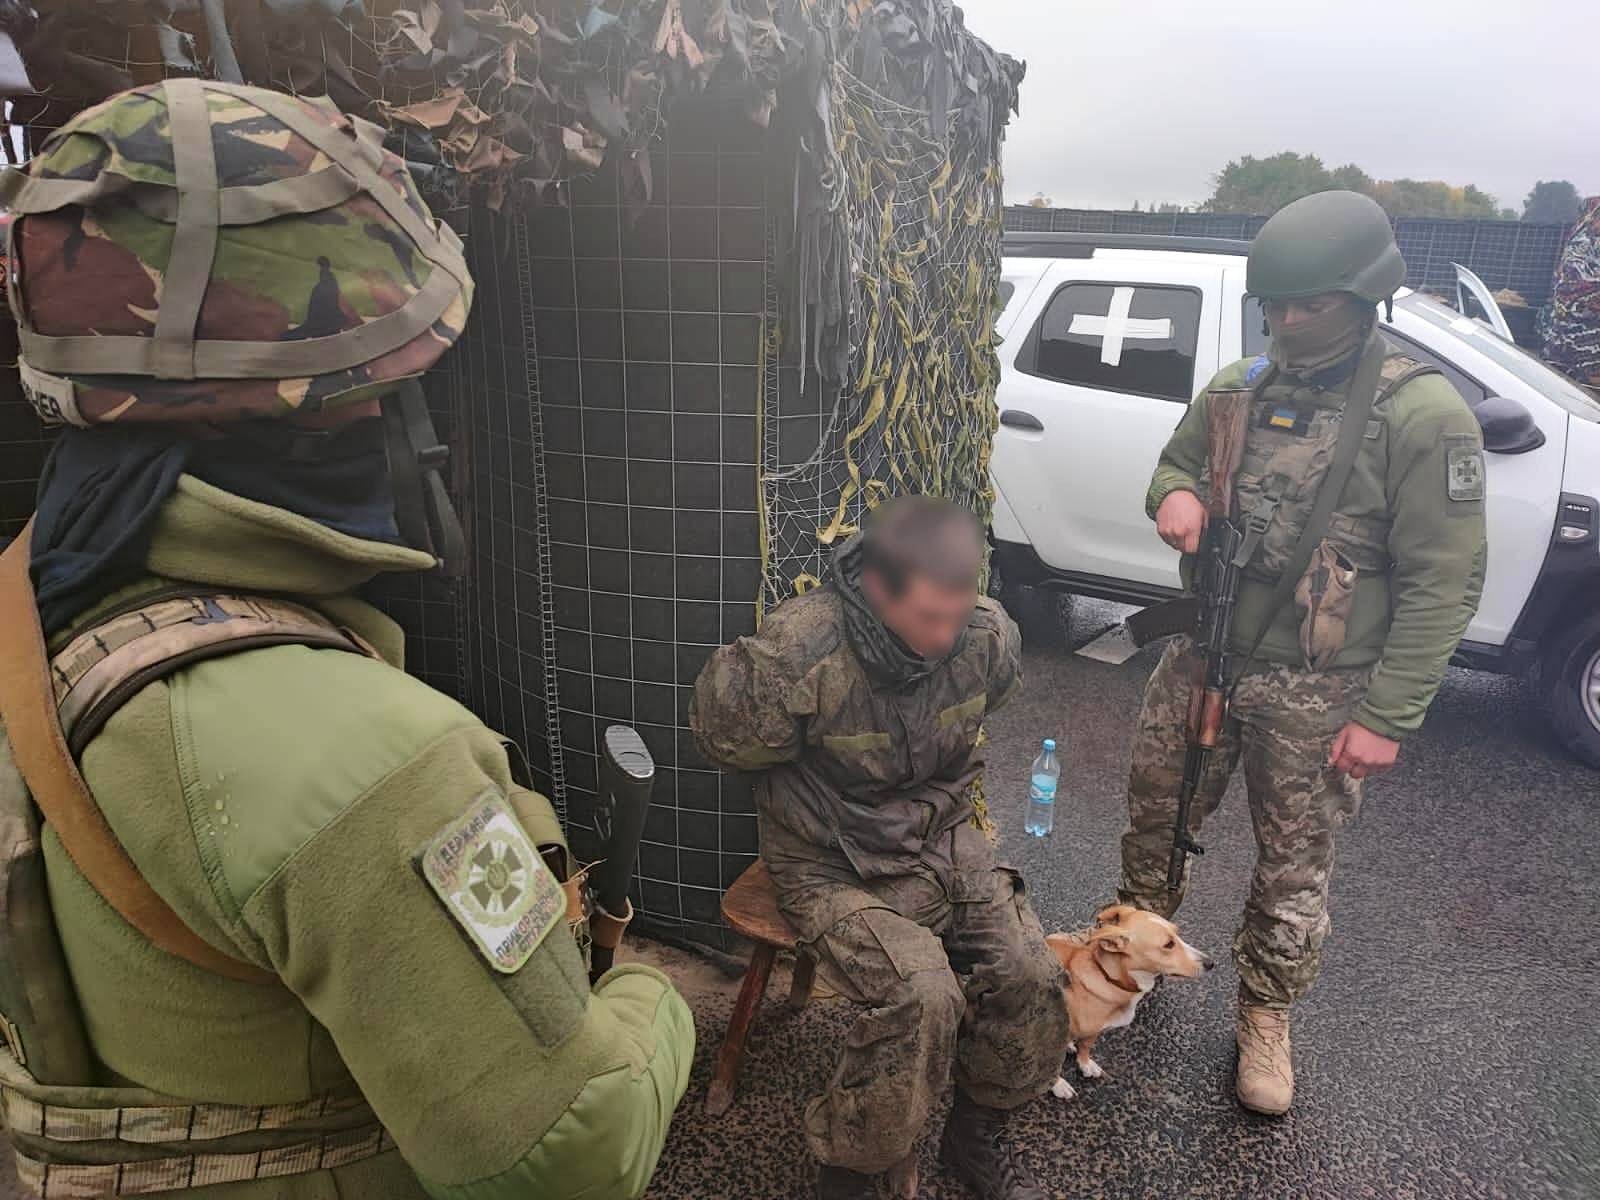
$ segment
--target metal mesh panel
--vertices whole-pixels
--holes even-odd
[[[575,854],[586,861],[599,855],[593,824],[603,730],[615,722],[636,727],[659,765],[633,898],[642,923],[699,941],[721,942],[720,895],[757,852],[756,824],[747,787],[709,767],[694,749],[686,721],[693,680],[713,647],[754,629],[761,557],[756,509],[757,409],[761,401],[760,330],[768,277],[763,231],[765,163],[753,128],[707,104],[675,111],[670,135],[655,157],[656,198],[636,215],[621,205],[611,171],[575,187],[570,208],[540,210],[523,224],[486,220],[474,231],[472,262],[482,290],[461,351],[472,390],[473,704],[486,721],[525,744],[539,785],[561,810]]]
[[[0,368],[0,543],[18,534],[33,511],[36,485],[53,437],[37,417],[23,395],[15,368]],[[0,314],[0,363],[15,363],[17,349],[16,328],[7,314]]]

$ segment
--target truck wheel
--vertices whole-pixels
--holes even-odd
[[[995,557],[991,557],[987,589],[988,596],[999,601],[1022,631],[1025,643],[1043,646],[1070,646],[1075,597],[1072,593],[1050,588],[1028,587],[1012,583],[1005,578]]]
[[[1600,768],[1600,613],[1580,622],[1556,641],[1539,664],[1537,684],[1553,733],[1564,748],[1589,765]]]

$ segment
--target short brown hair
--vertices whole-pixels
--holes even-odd
[[[900,595],[913,577],[920,576],[949,588],[976,588],[981,570],[984,539],[982,527],[972,513],[950,501],[935,496],[914,495],[895,498],[878,506],[867,519],[862,542],[862,566],[877,573],[893,594]]]

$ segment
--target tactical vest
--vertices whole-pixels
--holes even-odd
[[[1235,511],[1245,528],[1245,575],[1274,584],[1288,568],[1333,459],[1346,408],[1318,406],[1315,389],[1284,383],[1270,370],[1250,389],[1250,415],[1245,447],[1235,479]],[[1335,509],[1325,535],[1357,569],[1366,574],[1386,573],[1391,565],[1387,547],[1391,518],[1351,515]],[[1390,352],[1384,359],[1365,437],[1380,456],[1387,456],[1389,402],[1401,386],[1419,376],[1436,373],[1438,369],[1402,354]]]
[[[10,739],[20,730],[32,743],[41,709],[55,719],[66,767],[81,786],[73,761],[121,704],[147,685],[201,660],[266,646],[296,644],[375,656],[371,646],[318,613],[289,601],[214,591],[168,589],[108,612],[49,659],[47,677],[29,678],[29,658],[42,661],[42,642],[30,652],[23,639],[40,637],[26,579],[26,535],[0,562],[1,706],[6,714],[0,737],[0,1117],[13,1143],[19,1179],[34,1196],[69,1198],[152,1194],[222,1183],[286,1177],[346,1165],[393,1150],[395,1144],[357,1090],[330,1093],[296,1103],[267,1106],[192,1103],[137,1088],[94,1086],[93,1056],[51,914],[41,843],[41,809],[91,886],[154,942],[195,962],[197,957],[171,944],[179,918],[150,890],[156,909],[143,905],[97,855],[121,853],[127,868],[137,872],[84,789],[91,811],[61,811],[61,796],[36,802],[22,775],[42,779],[36,746],[21,755]],[[225,974],[275,985],[275,976],[212,950]],[[97,821],[111,847],[86,842],[82,824]],[[19,595],[25,595],[31,613],[18,613]]]

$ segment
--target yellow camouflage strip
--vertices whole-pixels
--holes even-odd
[[[833,752],[846,754],[888,749],[891,744],[891,736],[886,732],[871,732],[852,735],[826,735],[821,739],[824,747]]]

